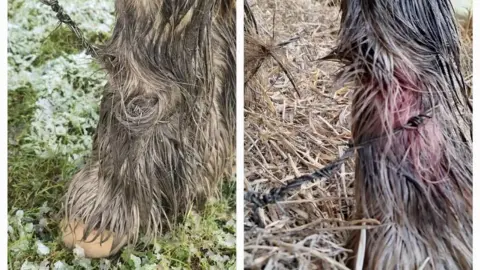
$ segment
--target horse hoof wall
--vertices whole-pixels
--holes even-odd
[[[114,233],[107,231],[103,232],[103,237],[99,236],[93,242],[92,240],[99,234],[95,231],[92,231],[85,241],[82,240],[84,233],[85,225],[81,222],[70,222],[67,226],[67,221],[64,219],[61,223],[62,240],[66,247],[72,249],[76,246],[83,248],[85,257],[90,258],[105,258],[110,256],[117,252],[121,246],[125,245],[125,238],[120,242],[120,246],[115,247],[115,251],[113,253],[112,248],[115,237],[116,237]],[[105,242],[101,242],[101,238],[107,238]]]

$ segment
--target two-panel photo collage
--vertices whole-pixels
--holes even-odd
[[[155,270],[159,269],[344,270],[459,270],[480,269],[474,255],[474,212],[473,98],[474,84],[474,0],[208,0],[5,0],[2,14],[5,22],[4,71],[4,153],[4,249],[1,269],[25,270],[122,269]]]

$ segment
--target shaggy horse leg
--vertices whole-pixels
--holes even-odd
[[[235,133],[235,0],[200,0],[196,1],[176,0],[116,0],[117,22],[111,39],[99,54],[109,76],[109,83],[104,93],[100,108],[100,120],[94,137],[92,160],[73,178],[66,196],[64,230],[64,241],[67,246],[78,244],[83,247],[88,257],[105,257],[118,252],[124,244],[136,245],[141,233],[148,239],[152,239],[181,221],[192,207],[201,209],[207,198],[215,194],[218,182],[230,173],[229,163],[233,157]]]
[[[331,57],[341,60],[345,65],[339,76],[340,81],[350,82],[353,88],[352,109],[352,135],[355,146],[380,138],[358,149],[355,176],[355,189],[357,218],[373,218],[379,220],[383,225],[366,231],[366,242],[359,243],[360,232],[354,232],[347,246],[355,251],[347,266],[354,268],[358,259],[362,259],[361,268],[370,270],[416,269],[449,270],[472,269],[472,145],[471,124],[472,110],[459,65],[460,52],[458,36],[450,0],[425,0],[407,1],[385,0],[343,0],[340,39]],[[413,128],[408,126],[409,120],[421,114],[430,116],[423,123]],[[355,257],[361,244],[365,250],[363,258]]]

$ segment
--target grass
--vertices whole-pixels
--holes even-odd
[[[91,137],[98,118],[98,108],[101,91],[105,82],[105,76],[96,64],[84,54],[74,35],[64,26],[59,28],[54,13],[37,2],[21,1],[9,1],[9,50],[8,54],[9,72],[8,111],[8,221],[9,225],[8,252],[8,269],[231,269],[235,268],[235,183],[227,179],[223,184],[220,198],[209,201],[203,213],[190,213],[184,223],[145,248],[125,249],[118,256],[108,259],[85,259],[80,249],[66,250],[61,243],[58,228],[59,214],[66,185],[88,154],[91,146]],[[67,0],[60,2],[80,26],[91,43],[102,43],[108,37],[113,21],[112,11],[113,3],[102,1]]]
[[[40,48],[38,56],[33,63],[34,66],[38,66],[48,61],[49,60],[54,59],[61,55],[66,54],[66,55],[71,54],[79,53],[82,48],[79,44],[75,34],[66,27],[60,27],[51,33],[46,40],[45,40]]]
[[[50,34],[44,41],[41,46],[39,50],[38,56],[32,64],[34,66],[38,66],[48,61],[56,58],[63,55],[76,54],[80,52],[83,48],[81,44],[76,36],[68,27],[64,26],[60,26],[52,32]],[[105,34],[101,33],[91,33],[86,36],[89,43],[93,44],[105,42],[109,36]]]

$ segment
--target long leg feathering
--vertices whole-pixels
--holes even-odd
[[[120,236],[125,236],[129,244],[137,244],[140,233],[152,238],[177,222],[195,205],[201,207],[207,198],[215,192],[215,186],[228,169],[234,151],[235,111],[235,0],[205,0],[189,1],[157,0],[153,1],[135,0],[116,0],[117,21],[111,39],[98,53],[109,75],[109,81],[101,103],[100,120],[94,139],[92,160],[74,177],[68,191],[65,211],[68,220],[79,220],[86,224],[86,232],[96,230],[99,234],[104,231],[111,231]],[[124,243],[119,236],[111,249],[114,254]]]
[[[422,268],[439,270],[472,269],[472,142],[471,125],[472,107],[468,99],[459,64],[459,40],[450,0],[343,0],[341,4],[342,14],[340,35],[336,48],[326,59],[337,59],[345,65],[339,75],[339,80],[354,87],[352,106],[352,132],[354,143],[358,145],[367,140],[386,134],[387,138],[361,148],[357,152],[355,189],[357,204],[357,213],[360,218],[376,218],[385,225],[368,231],[363,269],[418,269],[425,261],[429,262]],[[394,129],[403,125],[412,117],[421,113],[430,117],[420,126],[394,133]],[[352,248],[356,249],[360,232],[354,232],[349,242]],[[350,267],[355,266],[355,257],[351,257]]]

